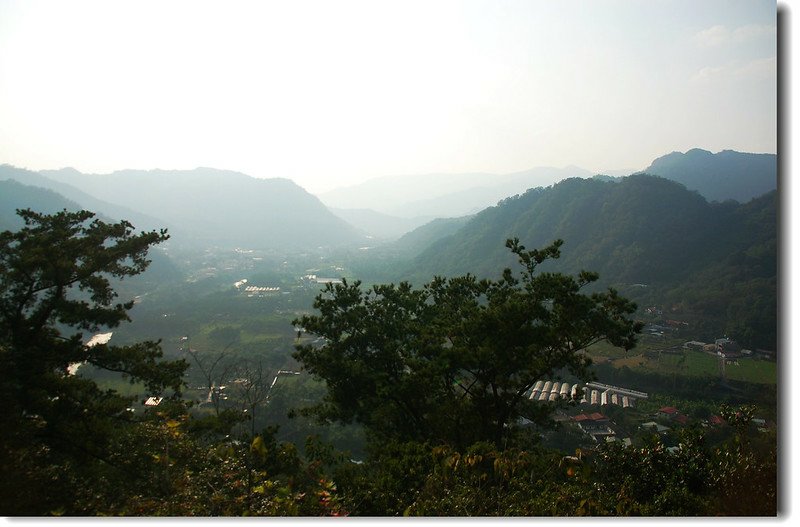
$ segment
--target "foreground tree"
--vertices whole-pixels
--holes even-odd
[[[154,396],[169,390],[179,393],[187,364],[183,361],[161,361],[162,353],[157,342],[145,342],[130,346],[86,345],[84,333],[113,328],[130,319],[127,314],[134,302],[114,303],[117,295],[111,287],[110,278],[122,279],[139,274],[148,267],[147,252],[152,245],[168,239],[165,231],[134,234],[129,222],[110,224],[97,220],[91,212],[62,212],[48,216],[24,209],[18,212],[25,224],[18,232],[0,232],[0,397],[4,405],[0,420],[0,459],[8,471],[0,489],[3,514],[38,514],[63,510],[72,494],[73,479],[80,485],[85,473],[78,478],[73,470],[87,472],[97,467],[114,467],[110,438],[134,420],[127,410],[132,401],[111,390],[102,390],[91,380],[71,373],[70,366],[84,363],[126,376],[133,382],[142,382]]]
[[[470,275],[450,279],[436,278],[419,290],[406,283],[375,286],[364,292],[359,282],[329,285],[313,304],[320,314],[303,316],[293,324],[325,339],[324,346],[298,345],[295,355],[306,370],[327,382],[328,392],[322,403],[309,411],[324,419],[361,422],[375,438],[443,443],[462,448],[483,440],[503,449],[515,435],[520,415],[540,423],[547,422],[548,406],[531,404],[526,397],[535,382],[566,371],[588,381],[590,360],[581,350],[602,339],[629,350],[634,344],[639,325],[628,318],[636,307],[612,290],[584,295],[580,290],[598,279],[595,273],[582,272],[576,277],[536,271],[544,260],[560,257],[560,239],[542,250],[528,250],[515,239],[507,241],[507,246],[518,258],[522,268],[519,278],[507,268],[499,280],[479,280]]]

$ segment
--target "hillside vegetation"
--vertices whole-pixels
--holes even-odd
[[[407,275],[418,282],[436,275],[450,276],[468,272],[484,277],[513,264],[497,240],[517,235],[527,246],[539,246],[556,239],[565,239],[559,268],[569,272],[589,269],[600,273],[600,284],[617,287],[641,302],[656,302],[690,315],[709,337],[726,332],[735,334],[749,344],[774,348],[776,341],[777,249],[776,192],[768,194],[743,205],[733,203],[709,203],[701,196],[670,180],[648,175],[632,175],[615,183],[592,179],[569,179],[547,188],[532,189],[520,196],[509,198],[479,213],[452,235],[438,240],[415,259]]]

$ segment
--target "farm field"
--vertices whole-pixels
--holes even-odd
[[[628,367],[633,370],[654,372],[671,375],[675,374],[690,377],[719,376],[719,361],[717,357],[701,351],[687,350],[683,353],[666,353],[656,354],[657,350],[681,344],[678,340],[656,343],[643,342],[628,352],[613,347],[605,343],[600,343],[587,350],[597,364],[608,362],[616,368]],[[761,384],[777,384],[777,364],[772,361],[746,357],[727,361],[725,369],[726,377],[730,380]]]

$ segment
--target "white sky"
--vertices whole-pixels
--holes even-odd
[[[768,1],[694,0],[410,1],[159,2],[0,1],[0,162],[33,169],[73,167],[85,172],[106,172],[126,168],[185,169],[204,166],[236,170],[258,177],[290,177],[313,193],[383,175],[441,172],[510,172],[538,166],[576,165],[595,171],[622,168],[641,169],[662,154],[694,147],[776,153],[776,4]]]

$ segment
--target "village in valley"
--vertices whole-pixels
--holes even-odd
[[[560,441],[565,433],[571,433],[576,443],[589,448],[603,443],[619,441],[626,446],[632,445],[635,438],[655,434],[662,436],[668,444],[677,437],[674,432],[694,426],[722,431],[728,424],[725,419],[708,406],[691,404],[683,408],[665,404],[668,398],[665,393],[650,394],[638,390],[596,382],[582,384],[547,380],[538,380],[529,395],[529,399],[536,402],[556,405],[555,419],[561,426],[554,434],[553,441]],[[751,367],[751,361],[774,361],[774,355],[764,352],[756,354],[742,348],[726,337],[709,344],[693,340],[665,349],[644,352],[648,357],[658,359],[661,353],[685,358],[686,353],[703,353],[716,360],[719,368],[719,381],[725,385],[727,368],[736,367]],[[752,428],[763,433],[776,428],[776,421],[757,415],[751,419]],[[671,444],[667,447],[677,451],[677,444]]]
[[[721,414],[719,400],[757,404],[751,423],[754,434],[775,431],[777,418],[773,398],[777,379],[775,350],[747,349],[725,336],[707,341],[697,339],[691,322],[668,309],[652,305],[640,308],[636,316],[643,324],[636,347],[628,352],[601,342],[585,350],[593,362],[596,381],[585,383],[563,372],[535,382],[527,396],[531,403],[553,405],[556,428],[541,431],[543,443],[569,453],[575,449],[592,450],[605,443],[636,445],[656,433],[670,450],[677,449],[682,431],[699,428],[720,439],[731,435],[731,426]],[[187,266],[195,270],[185,283],[208,291],[205,300],[190,306],[202,316],[187,320],[186,306],[173,308],[157,316],[173,336],[166,340],[174,344],[175,353],[192,364],[187,397],[193,400],[197,413],[218,414],[226,409],[257,412],[260,423],[279,422],[287,437],[310,424],[286,420],[287,412],[316,389],[316,382],[290,357],[297,343],[324,346],[325,340],[291,325],[292,320],[310,311],[313,298],[328,285],[356,279],[347,259],[318,250],[293,257],[240,248],[232,250],[208,249],[201,253],[183,254]],[[136,297],[140,320],[146,323],[148,311],[156,305],[156,298]],[[130,409],[139,412],[158,406],[161,398],[143,397],[144,403]],[[358,458],[358,432],[339,446],[350,447]],[[254,369],[250,357],[260,355],[260,366]]]
[[[730,433],[730,425],[711,400],[703,400],[706,395],[770,401],[777,381],[776,354],[774,350],[746,349],[730,338],[721,337],[709,342],[685,339],[692,334],[689,323],[664,317],[662,309],[652,306],[642,309],[642,315],[648,321],[643,328],[636,348],[624,354],[603,344],[587,351],[597,365],[599,379],[608,376],[621,380],[627,377],[620,372],[628,372],[638,389],[595,382],[582,384],[553,380],[539,380],[528,395],[531,401],[558,405],[554,419],[561,425],[545,441],[553,445],[564,444],[565,439],[576,447],[593,448],[601,443],[620,442],[625,445],[635,444],[643,438],[657,433],[670,450],[677,451],[680,432],[697,426],[709,432],[711,437],[723,437]],[[758,407],[749,422],[754,433],[774,432],[777,426],[774,406],[768,405]],[[673,385],[656,384],[648,388],[634,371],[673,375]],[[746,394],[737,385],[741,382],[764,386],[763,391],[750,389]]]

